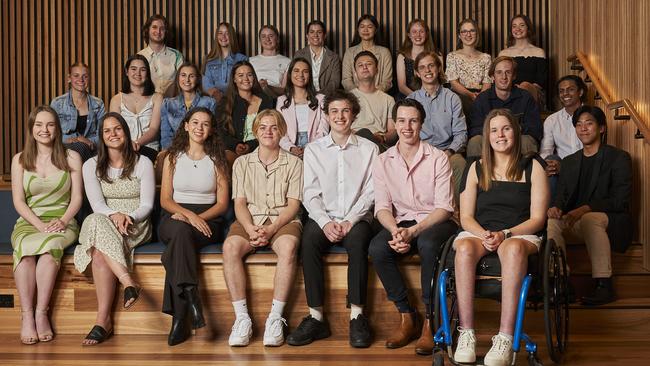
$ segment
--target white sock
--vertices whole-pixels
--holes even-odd
[[[363,313],[363,305],[359,305],[351,304],[351,308],[350,319],[355,319],[360,315]]]
[[[244,317],[250,317],[248,313],[247,303],[246,299],[236,301],[232,302],[233,307],[237,318]]]
[[[323,308],[321,305],[320,307],[312,308],[310,306],[309,311],[310,315],[315,319],[319,321],[323,321]]]
[[[507,339],[511,342],[513,341],[513,336],[508,334],[502,333],[504,332],[499,332],[499,335],[506,338]]]
[[[280,300],[273,299],[272,303],[271,314],[274,314],[280,317],[282,317],[284,308],[286,304],[286,302],[278,301]]]

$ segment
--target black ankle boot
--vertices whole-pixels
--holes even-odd
[[[196,329],[204,327],[206,324],[202,311],[202,306],[201,301],[198,290],[196,286],[186,287],[183,289],[183,293],[188,305],[188,315],[191,316],[192,322],[192,328]]]
[[[593,306],[602,305],[615,301],[616,297],[614,292],[612,280],[611,278],[597,278],[596,286],[593,292],[588,296],[583,297],[582,300],[583,305],[589,305]]]
[[[191,334],[191,330],[188,323],[186,313],[182,317],[174,315],[171,328],[168,338],[168,345],[173,346],[182,343],[188,339]]]

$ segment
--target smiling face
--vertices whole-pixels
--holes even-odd
[[[580,140],[585,146],[594,144],[595,142],[600,141],[601,136],[605,131],[605,126],[599,126],[597,120],[592,114],[585,112],[580,115],[576,123],[575,128],[577,135]]]
[[[278,44],[278,37],[276,33],[272,29],[268,28],[263,28],[260,32],[260,38],[262,49],[276,52]]]
[[[40,144],[47,145],[52,145],[56,137],[58,132],[57,123],[55,117],[52,113],[46,111],[42,111],[37,113],[34,120],[34,124],[32,130],[32,134],[35,141]]]
[[[186,66],[181,68],[178,72],[178,83],[181,90],[185,92],[194,92],[197,86],[198,82],[199,75],[197,71],[194,67],[190,66]]]
[[[87,89],[89,82],[89,78],[88,69],[83,66],[73,66],[70,73],[68,76],[68,82],[71,88],[79,92],[85,93]]]
[[[423,84],[429,85],[438,84],[439,82],[439,68],[437,64],[435,59],[431,55],[427,55],[420,60],[417,66],[416,75],[419,77]]]
[[[512,88],[512,84],[514,77],[514,68],[512,62],[508,60],[505,60],[500,62],[495,66],[493,79],[494,77],[495,86],[498,90],[505,91],[510,91]]]
[[[323,28],[318,24],[313,24],[309,26],[307,37],[308,44],[313,47],[323,47],[325,40],[325,32]]]
[[[581,103],[581,98],[584,92],[578,87],[574,81],[570,80],[565,80],[560,82],[558,86],[558,92],[561,104],[565,108],[573,108],[579,106]]]
[[[396,112],[395,126],[398,136],[400,144],[404,144],[412,146],[417,145],[420,141],[420,133],[422,126],[422,118],[417,108],[409,106],[399,106]]]
[[[133,59],[127,69],[127,76],[129,81],[131,85],[136,86],[140,86],[144,85],[147,77],[147,70],[145,65],[143,61],[138,59]]]
[[[352,104],[347,100],[335,100],[329,104],[326,116],[330,126],[331,130],[344,135],[351,133],[351,126],[355,118],[352,109]]]
[[[291,71],[290,78],[291,76],[291,81],[294,87],[305,88],[308,84],[310,76],[310,68],[308,64],[304,62],[300,61],[295,63]]]
[[[527,39],[528,35],[528,27],[524,19],[519,17],[513,19],[511,25],[511,29],[512,35],[515,40],[523,39]]]
[[[238,91],[252,91],[255,79],[255,75],[253,69],[247,65],[242,65],[236,69],[234,73],[234,77],[233,81],[236,86]]]
[[[477,34],[477,30],[475,26],[470,22],[462,23],[459,33],[459,37],[463,45],[464,46],[468,46],[472,47],[476,45],[478,39]]]
[[[111,149],[121,150],[126,142],[126,136],[122,126],[117,119],[112,117],[109,117],[104,120],[101,133],[104,145],[108,148]]]
[[[364,56],[359,57],[355,63],[355,70],[357,77],[360,81],[373,81],[377,73],[377,65],[375,61],[372,57],[364,55]]]
[[[408,36],[413,46],[417,46],[422,47],[425,43],[427,39],[426,28],[420,23],[416,21],[411,27],[408,33]]]
[[[497,115],[489,121],[489,141],[492,148],[495,152],[508,153],[514,147],[514,139],[515,133],[512,125],[509,119],[505,116],[501,115]]]
[[[211,131],[211,122],[212,124],[211,116],[207,113],[199,111],[191,115],[188,121],[184,123],[184,130],[188,132],[189,137],[190,141],[192,141],[198,144],[203,144],[210,135]]]
[[[166,33],[166,28],[164,22],[159,19],[155,19],[151,24],[148,31],[149,39],[150,43],[156,43],[160,44],[164,42]]]
[[[223,24],[218,28],[217,33],[217,39],[218,45],[222,48],[229,48],[230,44],[230,35],[229,31],[228,26],[227,26]]]
[[[281,136],[280,129],[277,122],[276,118],[272,115],[264,115],[259,121],[255,135],[261,146],[271,149],[278,149]]]
[[[376,32],[376,28],[372,21],[368,19],[364,19],[359,23],[358,30],[359,35],[362,41],[373,41]]]

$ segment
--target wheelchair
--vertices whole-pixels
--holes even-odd
[[[565,253],[554,241],[543,238],[539,253],[529,255],[527,272],[522,283],[518,301],[512,348],[514,352],[512,366],[516,364],[516,357],[521,347],[521,341],[525,342],[525,349],[528,354],[528,364],[532,366],[543,365],[537,356],[537,345],[523,330],[524,313],[527,307],[537,310],[543,307],[545,335],[550,358],[555,363],[560,363],[567,348],[569,323],[569,300],[567,267]],[[433,366],[444,366],[444,352],[453,365],[465,365],[454,361],[454,346],[457,341],[459,320],[454,278],[454,266],[455,250],[451,247],[456,236],[452,236],[446,243],[442,250],[435,276],[432,280],[432,285],[430,304],[435,304],[431,308],[434,327],[433,332],[435,345],[433,353]],[[501,300],[501,285],[500,281],[501,267],[497,253],[490,253],[479,260],[476,273],[475,297]],[[481,359],[477,357],[477,362]]]

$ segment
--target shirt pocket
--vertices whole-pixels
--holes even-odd
[[[275,189],[273,201],[275,207],[283,207],[287,205],[287,195],[289,186],[289,182],[278,182],[280,183],[275,185]]]

